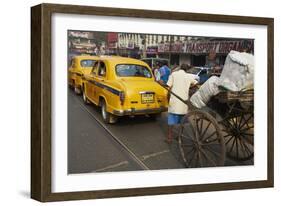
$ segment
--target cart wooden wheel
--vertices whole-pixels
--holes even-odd
[[[187,167],[191,168],[198,167],[206,167],[223,166],[225,161],[225,146],[224,139],[221,132],[220,128],[217,122],[211,115],[204,111],[198,110],[194,110],[185,115],[182,121],[179,131],[179,146],[182,157]]]
[[[238,161],[245,161],[253,158],[254,154],[254,132],[253,113],[247,113],[243,112],[239,114],[241,115],[236,115],[227,117],[221,122],[224,127],[223,131],[223,135],[225,139],[226,148],[227,156],[232,159]]]

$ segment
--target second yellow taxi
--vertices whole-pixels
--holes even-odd
[[[123,116],[128,115],[132,116],[137,115],[148,115],[154,117],[162,112],[167,111],[168,104],[167,97],[167,91],[163,88],[155,81],[150,68],[145,62],[135,59],[122,57],[110,56],[105,56],[99,58],[95,63],[90,73],[85,75],[85,80],[82,84],[83,99],[85,103],[92,103],[101,107],[102,119],[107,123],[115,123],[118,116]]]
[[[94,64],[98,59],[100,57],[96,56],[86,56],[80,55],[82,56],[76,56],[71,59],[71,62],[70,67],[68,71],[68,84],[73,88],[74,88],[75,93],[80,94],[81,92],[82,84],[84,77],[84,75],[90,73]]]

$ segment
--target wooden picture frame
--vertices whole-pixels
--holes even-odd
[[[273,140],[274,132],[274,72],[273,68],[274,56],[274,20],[271,18],[249,17],[207,14],[176,12],[112,8],[83,6],[48,4],[41,4],[31,8],[31,198],[44,202],[101,198],[166,194],[228,190],[258,188],[273,187],[274,181],[274,144]],[[175,185],[156,187],[125,189],[120,189],[85,191],[56,193],[52,192],[52,174],[51,149],[52,145],[51,138],[52,133],[51,128],[52,117],[51,112],[51,104],[52,96],[51,89],[52,85],[51,76],[51,37],[52,27],[51,16],[55,13],[59,13],[83,15],[111,16],[116,17],[127,17],[169,20],[177,20],[199,22],[214,22],[239,24],[262,25],[267,27],[267,77],[268,81],[267,88],[267,105],[268,103],[267,114],[268,119],[267,126],[267,179],[259,181],[251,181],[224,183],[184,185],[179,186]]]

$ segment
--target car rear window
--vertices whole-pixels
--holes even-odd
[[[152,64],[152,60],[150,59],[142,59],[142,61],[143,61],[149,65],[151,68]]]
[[[147,67],[139,65],[131,64],[120,64],[116,66],[116,72],[117,76],[122,77],[140,77],[151,78],[152,76],[151,72]]]
[[[83,67],[93,67],[93,66],[96,61],[94,60],[87,59],[85,60],[81,60],[80,64],[82,68]]]

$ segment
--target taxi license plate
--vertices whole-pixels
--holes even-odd
[[[154,94],[141,94],[141,101],[143,104],[150,103],[154,103]]]

